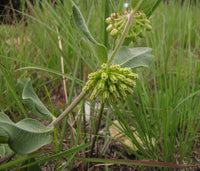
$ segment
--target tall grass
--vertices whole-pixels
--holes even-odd
[[[199,119],[200,106],[199,103],[200,87],[199,48],[200,42],[199,38],[200,34],[199,33],[200,28],[198,20],[199,10],[199,4],[196,6],[190,6],[187,2],[182,6],[179,4],[172,3],[169,5],[162,4],[152,18],[153,31],[146,36],[146,40],[139,44],[145,46],[146,45],[153,48],[153,53],[156,57],[155,63],[148,69],[144,72],[138,71],[140,74],[140,79],[137,83],[137,87],[135,90],[135,98],[129,97],[125,105],[120,104],[120,109],[123,109],[121,113],[115,106],[115,111],[124,128],[125,133],[129,135],[133,142],[140,150],[144,156],[157,160],[161,160],[166,162],[187,163],[191,163],[191,157],[195,148],[195,143],[198,139],[196,134],[200,124]],[[144,145],[137,144],[136,140],[130,132],[130,127],[124,126],[128,124],[133,125],[136,129],[141,140],[143,141]],[[126,108],[129,112],[127,113]]]

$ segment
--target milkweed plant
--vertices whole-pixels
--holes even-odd
[[[130,10],[126,10],[123,12],[114,12],[105,21],[108,25],[106,29],[110,36],[115,39],[117,43],[114,49],[109,54],[106,47],[95,40],[91,34],[79,9],[73,2],[72,15],[72,19],[73,25],[82,36],[82,43],[87,45],[96,59],[99,67],[96,71],[89,74],[88,76],[88,80],[82,90],[82,91],[72,103],[56,118],[53,115],[43,104],[34,92],[30,79],[19,80],[18,82],[22,95],[23,102],[26,107],[26,105],[40,117],[46,120],[51,121],[47,127],[35,119],[28,118],[24,119],[17,123],[15,123],[9,119],[9,117],[2,112],[0,114],[0,144],[7,144],[11,150],[15,153],[23,155],[31,153],[43,146],[50,143],[52,139],[51,135],[54,130],[54,125],[58,123],[79,104],[79,102],[86,98],[93,102],[97,99],[100,99],[101,104],[101,111],[99,115],[102,115],[106,103],[115,103],[117,99],[122,101],[128,96],[134,94],[134,88],[136,85],[136,81],[138,78],[138,74],[132,71],[134,68],[143,67],[148,67],[154,59],[154,56],[150,54],[152,48],[146,47],[139,47],[129,48],[128,45],[132,42],[137,42],[138,39],[144,37],[146,31],[151,31],[152,26],[151,26],[149,18],[152,13],[161,1],[156,1],[151,9],[146,14],[140,7],[143,2],[141,0]],[[95,143],[95,138],[92,144],[91,152]],[[100,125],[101,117],[99,117],[98,125]],[[98,128],[96,132],[98,135]]]

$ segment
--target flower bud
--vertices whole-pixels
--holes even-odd
[[[113,21],[111,17],[107,17],[109,18],[106,18],[106,23],[111,24]]]
[[[95,73],[90,73],[88,76],[89,79],[94,79],[100,76],[100,72],[93,72]]]
[[[124,99],[127,95],[127,93],[126,92],[121,90],[120,93]]]
[[[118,87],[120,91],[124,91],[127,90],[127,86],[125,85],[126,84],[120,83]]]
[[[87,92],[88,90],[92,89],[95,84],[96,84],[96,80],[89,80],[83,88],[83,91]]]
[[[127,78],[128,77],[131,79],[138,79],[138,74],[134,73],[131,73],[127,74]]]
[[[120,32],[116,29],[113,29],[110,33],[111,36],[115,36]]]
[[[103,97],[101,99],[103,104],[108,98],[109,100],[110,95],[109,91],[105,90],[102,95],[101,97]]]
[[[131,88],[127,86],[127,87],[126,91],[130,94],[133,94],[133,92],[132,88]]]
[[[105,86],[105,80],[100,80],[97,84],[98,89],[103,90]]]
[[[107,71],[108,67],[109,66],[105,63],[103,63],[100,68],[104,71]]]
[[[110,74],[110,78],[111,82],[115,84],[115,83],[119,82],[118,81],[117,77],[113,74]]]
[[[111,18],[117,18],[118,16],[117,12],[111,14]]]
[[[110,84],[109,87],[110,92],[113,93],[117,91],[115,90],[117,90],[115,85],[114,84]]]
[[[97,99],[95,98],[99,95],[100,91],[96,86],[94,89],[95,90],[93,90],[91,95],[90,96],[90,100],[92,100]]]
[[[128,74],[132,72],[131,68],[122,68],[121,67],[120,72],[124,74]]]
[[[107,28],[105,29],[109,32],[110,32],[114,29],[113,24],[109,24]]]
[[[120,65],[113,65],[111,66],[110,66],[109,70],[112,71],[118,71],[120,69]]]
[[[109,75],[105,72],[102,72],[101,75],[101,79],[103,80],[107,80],[108,76]]]
[[[148,24],[146,25],[145,26],[147,31],[151,31],[152,30],[152,26]]]
[[[116,76],[120,81],[124,81],[126,78],[124,75],[120,74],[116,74]]]
[[[124,81],[124,83],[132,87],[135,87],[136,86],[136,82],[135,81],[130,79],[131,78],[126,78]]]

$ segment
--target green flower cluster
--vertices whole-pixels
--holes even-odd
[[[88,81],[83,89],[86,92],[92,90],[92,92],[90,96],[90,100],[95,100],[99,94],[100,96],[101,94],[101,101],[104,102],[109,99],[110,101],[114,101],[114,99],[122,99],[126,97],[128,95],[133,93],[133,89],[136,85],[136,82],[135,82],[138,77],[138,75],[132,72],[131,68],[120,68],[120,66],[119,65],[115,65],[109,66],[105,63],[101,65],[101,70],[90,74],[88,75],[89,80]]]
[[[147,18],[145,14],[142,12],[136,12],[134,15],[134,17],[131,25],[127,35],[126,36],[125,41],[133,41],[133,42],[137,41],[137,38],[140,37],[144,37],[144,33],[146,30],[149,31],[152,29],[150,22]],[[125,27],[130,11],[126,11],[122,13],[112,13],[111,16],[106,19],[106,23],[108,23],[107,31],[111,33],[109,34],[115,38],[120,37]]]

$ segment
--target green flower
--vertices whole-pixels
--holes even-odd
[[[138,75],[137,74],[132,72],[133,71],[129,68],[122,68],[121,69],[119,65],[113,65],[109,66],[106,64],[102,64],[99,71],[89,74],[88,79],[89,77],[89,81],[88,81],[83,89],[83,91],[87,92],[91,91],[90,98],[90,100],[94,100],[99,96],[101,96],[101,102],[107,102],[105,101],[109,100],[112,102],[117,99],[124,99],[127,95],[132,94],[133,94],[133,89],[136,85],[136,79],[138,79]]]
[[[136,12],[134,15],[132,23],[128,32],[125,38],[125,43],[128,42],[128,43],[132,41],[135,42],[140,37],[144,37],[144,32],[146,31],[150,31],[152,28],[149,21],[146,16],[143,12]],[[106,23],[108,23],[109,24],[107,28],[106,29],[109,33],[110,31],[110,35],[115,38],[120,37],[125,27],[127,20],[128,22],[128,17],[130,13],[130,11],[124,11],[126,12],[118,13],[112,13],[111,16],[106,19]]]

